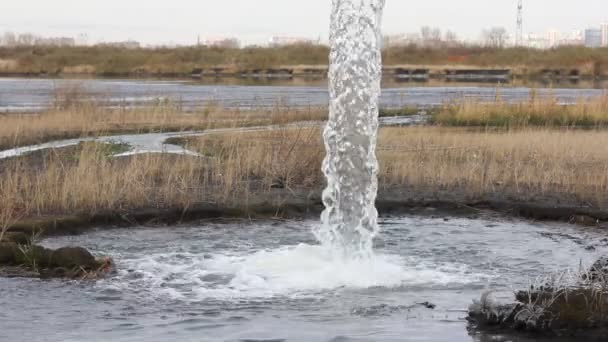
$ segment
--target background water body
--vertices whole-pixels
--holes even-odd
[[[465,319],[467,306],[488,287],[499,291],[498,296],[509,296],[512,290],[527,287],[529,280],[543,274],[568,268],[578,269],[580,261],[587,265],[608,250],[604,233],[565,224],[530,223],[516,220],[493,221],[458,218],[395,217],[381,219],[383,234],[374,242],[379,258],[374,266],[377,273],[361,272],[363,265],[328,264],[310,232],[316,221],[244,222],[213,223],[163,228],[139,227],[130,229],[100,230],[77,236],[50,238],[44,241],[45,246],[83,245],[99,255],[113,255],[117,263],[117,274],[97,282],[44,281],[25,279],[0,279],[0,341],[11,341],[259,341],[444,341],[455,342],[490,341],[491,337],[468,335]],[[438,305],[433,311],[415,304],[427,301]]]
[[[108,106],[123,106],[144,105],[166,98],[182,105],[183,109],[190,110],[210,102],[214,102],[229,107],[245,108],[274,106],[278,103],[289,106],[327,106],[329,99],[326,81],[314,80],[294,80],[256,81],[244,79],[231,79],[209,80],[199,82],[170,80],[67,79],[0,78],[0,113],[36,111],[47,107],[52,103],[57,89],[73,86],[84,89],[84,95],[100,99]],[[584,88],[595,85],[584,83],[577,85],[566,82],[549,87],[543,84],[533,84],[529,86],[464,83],[400,83],[384,79],[380,107],[431,106],[465,98],[475,98],[487,101],[494,101],[498,93],[504,101],[520,101],[529,97],[531,87],[537,89],[539,96],[554,96],[560,101],[568,103],[579,99],[603,95],[604,89]],[[595,84],[601,88],[604,84]]]

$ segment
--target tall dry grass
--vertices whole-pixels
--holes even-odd
[[[52,150],[48,153],[7,160],[0,163],[0,207],[17,207],[27,216],[40,216],[56,214],[91,213],[108,210],[125,210],[141,208],[187,208],[191,203],[209,202],[247,206],[249,196],[270,192],[273,187],[290,188],[312,187],[319,178],[307,173],[312,166],[321,162],[315,158],[322,156],[318,153],[309,153],[305,148],[312,145],[306,142],[313,138],[311,129],[301,128],[293,130],[285,128],[274,132],[268,143],[252,143],[246,135],[223,137],[222,143],[205,156],[198,157],[175,155],[151,154],[122,158],[112,158],[103,144],[82,144],[74,151]],[[281,131],[285,135],[276,137]]]
[[[283,124],[291,122],[324,120],[327,116],[327,110],[323,108],[292,108],[278,104],[273,107],[249,110],[229,109],[210,103],[197,110],[186,112],[171,104],[163,104],[141,108],[131,108],[109,109],[91,102],[82,102],[72,103],[69,96],[67,100],[58,102],[65,105],[57,105],[46,111],[34,114],[14,114],[0,115],[0,149],[46,142],[50,140],[125,133],[145,133],[153,131],[170,131],[203,130],[212,128]]]
[[[541,199],[545,196],[552,196],[565,202],[585,203],[605,208],[608,203],[608,143],[608,132],[597,130],[590,131],[562,129],[531,128],[516,130],[482,130],[474,131],[456,128],[423,127],[419,128],[387,128],[382,130],[380,136],[381,186],[403,185],[440,190],[458,190],[469,196],[479,198],[493,194],[524,200]]]
[[[13,224],[23,217],[23,215],[26,213],[18,207],[14,193],[10,192],[0,192],[0,242],[2,242],[6,233],[11,226]]]
[[[472,130],[456,128],[426,127],[411,127],[407,128],[384,128],[380,130],[378,154],[380,162],[380,187],[386,189],[400,187],[414,189],[413,196],[418,191],[439,192],[452,190],[474,199],[496,194],[503,198],[512,197],[521,200],[539,199],[545,196],[552,196],[565,202],[588,203],[595,206],[606,207],[608,198],[608,133],[600,130],[587,131],[567,129],[530,128],[514,130]],[[239,147],[242,164],[251,163],[250,158],[254,159],[253,164],[259,166],[254,175],[263,178],[264,171],[272,168],[272,163],[265,162],[264,157],[283,143],[287,149],[288,143],[301,133],[285,131],[277,132],[250,133],[246,135],[226,135],[206,137],[190,143],[188,147],[214,156],[224,148]],[[306,135],[312,137],[294,147],[294,155],[302,159],[300,165],[285,158],[285,164],[296,169],[312,181],[295,183],[310,185],[324,183],[319,169],[324,152],[318,129],[308,128]],[[298,175],[295,179],[302,180],[307,178]]]
[[[497,101],[492,103],[483,102],[476,99],[466,99],[445,105],[433,115],[432,122],[436,124],[448,126],[484,126],[517,127],[537,126],[588,127],[602,128],[608,125],[608,95],[597,98],[579,100],[575,103],[566,105],[560,103],[554,98],[539,98],[533,91],[528,102],[510,103],[503,101],[499,97]]]
[[[318,191],[323,187],[324,181],[320,168],[324,152],[319,128],[289,126],[271,131],[220,134],[188,139],[183,143],[202,154],[198,157],[152,154],[123,158],[113,158],[107,155],[107,149],[96,144],[84,144],[74,151],[52,151],[43,156],[29,156],[3,161],[0,166],[0,208],[12,207],[27,217],[55,214],[92,213],[103,210],[132,210],[140,208],[188,208],[192,203],[209,202],[244,206],[276,188],[284,189],[285,194]],[[518,200],[542,200],[550,197],[572,204],[586,204],[602,208],[608,208],[608,132],[537,128],[514,130],[469,130],[458,128],[427,127],[381,128],[379,141],[380,189],[403,189],[406,197],[413,198],[430,193],[454,193],[472,199],[500,198]]]
[[[303,188],[310,189],[322,183],[320,167],[324,154],[319,128],[303,126],[297,127],[290,126],[271,130],[247,133],[232,133],[204,136],[199,138],[189,139],[182,142],[185,147],[209,157],[218,168],[227,170],[222,174],[227,179],[233,179],[237,182],[249,182],[261,190],[276,187],[291,189]],[[228,188],[233,188],[234,182],[229,180]]]
[[[380,130],[378,156],[381,164],[380,187],[406,186],[440,190],[454,189],[470,196],[481,196],[492,193],[509,193],[521,199],[547,195],[561,195],[568,196],[597,205],[605,205],[608,180],[608,132],[598,130],[588,131],[565,129],[530,128],[514,130],[472,130],[456,128],[427,127],[385,128]],[[234,146],[239,139],[251,147],[241,153],[246,157],[263,153],[282,141],[292,141],[286,135],[295,133],[287,131],[279,133],[274,132],[254,133],[243,136],[232,136],[206,137],[192,148],[202,151],[211,147],[212,151],[218,148],[213,145]],[[309,128],[307,134],[315,138],[299,144],[295,156],[315,156],[297,168],[306,175],[315,175],[317,184],[322,182],[319,169],[324,152],[319,131]],[[263,170],[269,166],[262,164]]]

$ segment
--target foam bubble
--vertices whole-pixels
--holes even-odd
[[[123,273],[121,277],[127,287],[134,281],[135,288],[148,287],[156,294],[182,300],[186,299],[197,300],[208,298],[222,299],[235,298],[263,298],[279,296],[292,296],[315,295],[319,293],[343,288],[357,290],[372,288],[391,288],[417,286],[445,286],[451,284],[464,284],[480,281],[488,276],[470,273],[465,265],[455,264],[438,264],[424,263],[412,258],[408,259],[393,255],[377,254],[369,258],[345,258],[322,246],[301,244],[270,250],[264,250],[249,254],[218,254],[207,256],[196,254],[163,254],[129,261],[129,268],[137,270],[137,275]]]

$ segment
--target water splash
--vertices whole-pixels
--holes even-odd
[[[372,255],[372,241],[379,231],[375,203],[378,185],[377,179],[378,167],[376,156],[376,146],[378,126],[378,101],[381,89],[381,19],[385,0],[332,0],[332,7],[330,42],[331,48],[329,74],[330,109],[329,120],[324,132],[324,136],[327,155],[323,164],[323,171],[326,176],[328,184],[323,194],[323,199],[326,209],[322,215],[322,224],[314,233],[321,243],[349,257],[368,257]]]

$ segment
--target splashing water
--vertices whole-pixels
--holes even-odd
[[[322,244],[350,258],[360,257],[365,258],[372,255],[372,241],[379,231],[375,203],[378,185],[377,179],[378,167],[376,156],[376,146],[378,126],[378,101],[381,89],[381,18],[385,0],[332,0],[332,9],[330,42],[331,46],[329,76],[330,108],[329,121],[324,132],[324,136],[327,154],[323,164],[323,171],[326,176],[328,184],[323,194],[323,201],[326,207],[322,217],[322,225],[317,228],[315,235]]]

